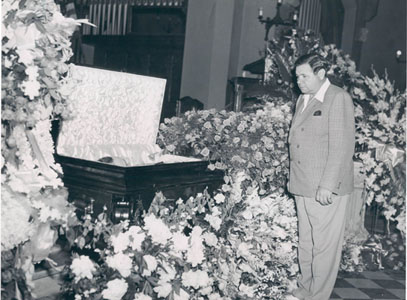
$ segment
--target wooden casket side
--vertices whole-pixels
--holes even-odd
[[[97,216],[105,207],[110,215],[112,220],[117,222],[128,218],[134,219],[140,211],[148,209],[154,197],[156,192],[161,192],[169,199],[187,198],[201,192],[206,188],[211,192],[219,188],[223,181],[223,172],[217,170],[212,172],[208,168],[209,161],[201,161],[180,163],[160,164],[144,166],[125,167],[57,155],[56,160],[62,166],[64,173],[63,181],[69,192],[70,201],[75,203],[81,213],[90,213]]]

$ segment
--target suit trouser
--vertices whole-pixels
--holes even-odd
[[[293,293],[297,298],[308,300],[329,300],[330,295],[334,287],[339,267],[341,256],[346,217],[345,216],[347,204],[351,195],[339,196],[333,195],[333,202],[329,205],[323,206],[313,198],[309,198],[300,196],[295,196],[297,209],[299,238],[298,257],[300,270],[301,274],[298,282],[299,288]]]

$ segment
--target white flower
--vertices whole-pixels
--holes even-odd
[[[223,298],[217,293],[213,293],[209,295],[208,296],[208,300],[222,300]]]
[[[130,244],[132,249],[134,250],[141,251],[142,249],[142,242],[144,241],[145,237],[146,236],[144,232],[142,232],[141,228],[137,226],[131,226],[128,231],[130,238]]]
[[[32,100],[36,97],[40,95],[40,90],[41,86],[39,82],[35,80],[29,80],[27,81],[23,81],[21,85],[21,89],[23,90],[25,95],[30,96],[28,97]]]
[[[207,286],[205,287],[200,289],[199,291],[201,295],[208,295],[212,292],[212,288],[211,286]]]
[[[147,265],[147,269],[145,271],[144,269],[143,275],[148,276],[150,276],[153,271],[156,270],[157,266],[157,262],[155,258],[156,257],[154,257],[150,255],[144,255],[143,258]]]
[[[251,255],[250,252],[251,245],[248,244],[244,242],[243,242],[239,244],[237,253],[237,257],[247,257]]]
[[[9,29],[6,33],[9,39],[5,45],[5,47],[10,48],[16,48],[20,50],[33,49],[37,46],[35,44],[36,40],[40,38],[42,34],[36,27],[35,23],[31,23],[28,27],[25,24],[19,23],[16,28]]]
[[[173,145],[167,145],[166,148],[169,152],[173,152],[175,150],[175,146]]]
[[[159,280],[157,285],[154,289],[154,292],[156,292],[158,297],[161,298],[165,298],[170,294],[172,290],[172,286],[171,283],[167,282],[163,282],[160,280]]]
[[[207,214],[205,217],[205,220],[209,222],[209,223],[215,230],[219,230],[221,226],[222,222],[222,219],[216,216],[211,215]]]
[[[107,289],[104,289],[102,293],[103,298],[109,300],[121,300],[122,298],[125,294],[127,290],[128,286],[127,282],[123,279],[116,279],[109,281],[107,284]]]
[[[203,240],[201,234],[202,234],[202,230],[199,226],[195,226],[192,231],[191,233],[190,242],[191,245],[187,253],[187,261],[192,264],[193,268],[194,267],[201,263],[204,259],[205,258],[203,250],[203,243],[202,245]]]
[[[292,252],[293,248],[293,246],[291,242],[284,242],[280,244],[280,246],[282,250],[285,254],[288,254]]]
[[[247,209],[246,210],[242,212],[243,219],[244,217],[246,220],[250,220],[253,219],[253,215],[251,210]]]
[[[217,204],[223,203],[225,201],[225,197],[224,194],[219,193],[215,195],[214,200],[215,200]]]
[[[204,240],[205,240],[206,244],[210,246],[216,246],[218,242],[218,240],[215,234],[211,232],[208,232],[202,235]]]
[[[58,220],[63,218],[62,214],[58,211],[58,210],[46,205],[44,202],[38,201],[33,201],[32,204],[33,207],[39,210],[39,219],[40,221],[45,223],[49,220]]]
[[[25,72],[28,76],[30,80],[35,80],[37,78],[38,74],[38,66],[30,65],[32,66],[28,66],[25,70]]]
[[[96,271],[96,269],[94,264],[91,259],[87,256],[82,255],[78,257],[80,258],[74,258],[72,262],[70,267],[72,271],[75,275],[75,282],[77,282],[81,279],[84,278],[93,279],[93,274],[91,273]]]
[[[205,122],[203,126],[205,127],[203,128],[211,129],[212,127],[211,123],[208,121],[206,122]]]
[[[136,293],[135,296],[135,300],[151,300],[153,299],[149,296],[142,293]]]
[[[118,270],[121,275],[121,276],[126,277],[130,275],[131,273],[132,264],[132,260],[129,256],[122,253],[118,253],[113,256],[107,257],[106,262],[108,266],[114,269]]]
[[[252,286],[248,286],[242,283],[241,283],[239,287],[239,290],[249,297],[251,298],[254,297],[254,292],[255,292],[253,287]]]
[[[276,237],[284,240],[287,236],[287,234],[286,230],[285,230],[279,226],[278,225],[274,225],[272,228],[272,233],[273,237]]]
[[[114,250],[115,253],[118,253],[123,251],[126,250],[129,245],[130,242],[128,232],[122,233],[124,232],[120,232],[117,236],[113,236],[112,235],[111,240]]]
[[[210,152],[208,148],[206,146],[200,153],[201,155],[205,157],[208,156],[209,156]]]
[[[199,270],[193,271],[195,270],[191,270],[182,274],[182,281],[183,285],[197,289],[201,287],[203,288],[209,285],[211,282],[207,273],[207,272]]]
[[[157,218],[153,215],[150,215],[144,218],[145,226],[148,232],[152,239],[152,241],[161,244],[165,245],[168,239],[170,239],[172,235],[169,229],[163,222],[163,221]]]
[[[170,294],[172,290],[172,286],[171,283],[167,282],[161,282],[160,279],[157,285],[153,290],[157,293],[157,296],[161,298],[165,298]]]
[[[190,239],[181,232],[176,232],[175,234],[174,232],[172,239],[173,243],[172,246],[176,252],[181,252],[186,251],[189,247],[189,243],[188,240]]]
[[[1,189],[1,247],[2,251],[12,249],[17,245],[29,239],[32,235],[34,229],[30,220],[31,212],[32,210],[29,199],[22,194],[10,192],[11,190],[2,184]]]
[[[157,285],[154,289],[154,290],[157,294],[158,297],[162,297],[165,298],[170,294],[172,290],[172,285],[170,281],[174,279],[176,275],[176,271],[170,266],[166,265],[166,263],[164,263],[162,268],[158,270],[159,278]]]

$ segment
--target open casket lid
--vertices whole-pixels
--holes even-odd
[[[64,120],[58,136],[57,151],[59,155],[69,155],[66,149],[73,146],[100,145],[155,145],[158,129],[165,89],[166,80],[164,79],[80,66],[70,65],[69,78],[78,84],[70,96],[70,103],[72,107],[74,118],[70,120]]]

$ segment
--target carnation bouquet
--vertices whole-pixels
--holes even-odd
[[[278,105],[272,102],[266,102],[264,106],[256,111],[248,113],[210,110],[202,111],[191,111],[182,116],[164,120],[160,127],[157,144],[168,153],[195,157],[215,162],[210,165],[211,170],[217,168],[225,170],[231,174],[245,169],[252,180],[258,184],[260,195],[277,192],[284,193],[288,171],[288,150],[287,146],[288,130],[291,117],[291,108],[288,104]]]

